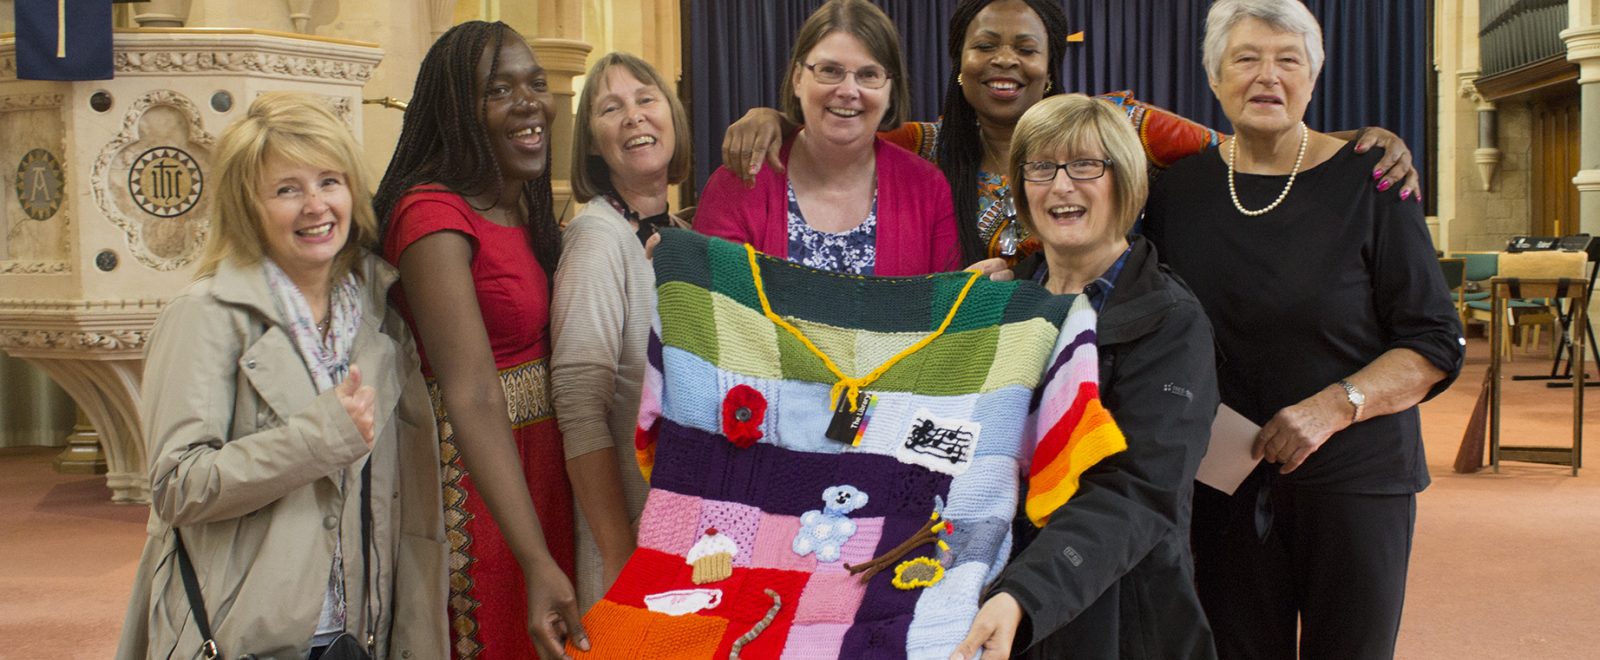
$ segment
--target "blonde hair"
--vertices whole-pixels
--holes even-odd
[[[600,195],[614,190],[609,167],[601,157],[594,153],[594,138],[592,132],[593,101],[600,95],[606,72],[611,66],[619,67],[640,82],[658,88],[670,110],[675,146],[669,165],[667,177],[670,184],[680,183],[687,178],[692,158],[689,121],[680,100],[667,85],[655,68],[647,62],[629,53],[613,52],[602,57],[588,70],[585,86],[576,110],[571,175],[571,185],[574,198],[583,204]]]
[[[1022,176],[1022,166],[1031,156],[1059,151],[1086,151],[1098,145],[1110,161],[1106,170],[1113,175],[1115,210],[1120,232],[1126,234],[1132,227],[1146,201],[1149,185],[1148,160],[1138,137],[1124,112],[1108,102],[1078,94],[1065,94],[1044,98],[1025,112],[1016,125],[1012,138],[1007,170],[1017,217],[1031,233],[1035,230]]]
[[[352,199],[350,226],[346,242],[335,257],[331,274],[334,281],[353,271],[364,246],[374,241],[378,234],[360,151],[349,129],[322,98],[302,93],[267,93],[254,100],[243,117],[226,128],[218,142],[210,235],[197,271],[198,278],[214,274],[221,262],[231,259],[246,265],[259,263],[265,254],[265,241],[262,229],[265,213],[260,194],[266,160],[275,156],[294,163],[307,164],[343,173]]]

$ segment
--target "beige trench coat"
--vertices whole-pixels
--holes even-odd
[[[348,629],[364,641],[369,619],[376,615],[376,658],[447,658],[445,537],[443,526],[437,438],[432,410],[409,331],[386,303],[386,292],[398,277],[392,268],[368,254],[359,265],[365,314],[351,353],[365,384],[376,388],[374,449],[369,451],[332,389],[319,394],[281,318],[260,267],[224,262],[214,276],[196,282],[164,309],[150,337],[140,410],[150,463],[152,514],[119,649],[118,658],[193,658],[202,643],[176,565],[173,525],[180,528],[195,568],[214,634],[224,657],[305,658],[321,611],[337,538],[342,534]],[[372,599],[363,592],[360,517],[360,469],[371,459],[375,560],[370,568]]]

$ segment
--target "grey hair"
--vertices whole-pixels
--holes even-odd
[[[1277,29],[1303,36],[1313,79],[1319,76],[1325,57],[1322,32],[1319,23],[1301,0],[1217,0],[1208,12],[1203,43],[1203,66],[1209,79],[1214,82],[1220,79],[1223,56],[1230,31],[1246,18],[1255,18]]]

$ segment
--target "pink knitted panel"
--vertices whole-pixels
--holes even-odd
[[[735,542],[739,549],[734,558],[734,566],[751,567],[752,548],[754,547],[762,511],[752,506],[729,502],[706,500],[701,510],[698,524],[693,530],[696,538],[708,528],[714,528]]]
[[[880,517],[873,518],[851,518],[857,524],[857,531],[840,549],[840,561],[830,564],[839,570],[843,570],[843,564],[861,564],[869,561],[876,556],[882,535],[884,519]]]
[[[838,658],[844,637],[849,628],[849,624],[810,624],[802,625],[798,624],[790,628],[786,644],[782,656],[783,660],[834,660]]]
[[[802,557],[793,552],[792,547],[793,539],[799,528],[799,519],[795,516],[785,516],[769,514],[762,514],[755,541],[752,566],[756,568],[768,568],[799,571],[809,573],[815,569],[817,564],[814,554]]]
[[[685,556],[704,528],[697,528],[701,512],[702,498],[682,495],[659,489],[651,489],[641,517],[638,545],[681,557]]]
[[[865,586],[858,576],[842,572],[820,571],[810,577],[801,596],[795,616],[796,624],[834,623],[846,625],[853,622],[865,591]]]

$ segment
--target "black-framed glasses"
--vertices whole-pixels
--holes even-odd
[[[1062,163],[1051,161],[1028,161],[1023,163],[1021,170],[1024,181],[1036,183],[1048,183],[1054,181],[1058,171],[1064,170],[1070,179],[1080,181],[1094,180],[1103,176],[1113,161],[1109,159],[1079,159]]]
[[[821,63],[808,63],[801,65],[811,71],[818,83],[825,84],[837,84],[843,82],[847,74],[854,76],[856,83],[864,88],[875,89],[884,87],[892,76],[883,68],[876,66],[869,66],[854,70],[849,70],[838,64],[827,62]]]

